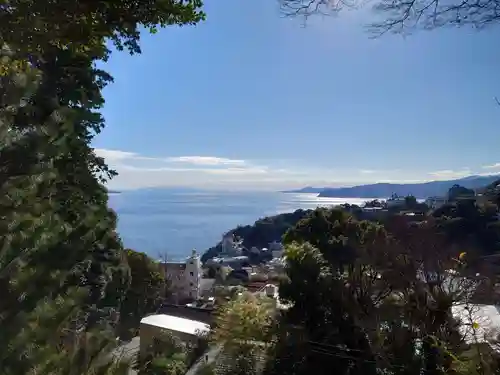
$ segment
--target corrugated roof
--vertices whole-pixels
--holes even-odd
[[[171,315],[163,314],[158,314],[156,315],[152,315],[145,317],[141,320],[141,324],[144,324],[166,329],[173,331],[194,335],[206,333],[210,330],[210,326],[207,324],[200,321],[183,318]]]

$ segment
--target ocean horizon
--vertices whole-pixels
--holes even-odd
[[[334,206],[344,203],[361,204],[373,198],[327,198],[317,197],[317,194],[269,192],[245,192],[177,191],[157,189],[125,191],[116,194],[110,194],[109,205],[118,215],[118,231],[125,247],[145,253],[154,258],[166,257],[173,260],[183,260],[194,249],[201,253],[218,243],[224,233],[240,225],[250,225],[260,218],[293,211],[297,209],[313,209],[320,206]]]

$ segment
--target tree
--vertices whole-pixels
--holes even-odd
[[[469,347],[459,331],[459,326],[452,314],[452,305],[469,305],[480,281],[464,276],[468,272],[455,248],[447,246],[433,223],[410,226],[403,222],[392,226],[390,235],[372,235],[383,229],[370,228],[369,224],[356,223],[352,218],[322,209],[302,221],[287,236],[295,240],[286,249],[288,280],[280,285],[280,298],[291,306],[279,321],[278,333],[266,367],[266,374],[328,374],[334,367],[336,374],[377,374],[381,373],[418,374],[424,373],[441,374],[455,371],[463,354]],[[341,236],[349,237],[349,246],[340,247],[337,240]],[[345,250],[354,256],[344,257],[331,255]]]
[[[120,308],[120,318],[118,332],[121,339],[127,340],[135,336],[140,324],[140,319],[150,313],[157,312],[165,298],[166,292],[166,282],[164,276],[158,263],[154,261],[145,254],[129,250],[125,250],[127,264],[130,268],[131,282]]]
[[[385,237],[385,232],[382,226],[366,221],[359,221],[343,210],[339,208],[319,208],[309,213],[310,214],[298,222],[295,227],[289,230],[283,238],[283,243],[287,245],[294,243],[308,243],[315,247],[324,250],[324,256],[338,264],[340,273],[343,264],[347,264],[357,257],[358,245],[361,243],[373,241],[380,237]]]
[[[364,205],[366,207],[370,207],[370,208],[374,207],[379,208],[383,208],[385,204],[377,199],[373,199],[375,200],[365,202]]]
[[[148,0],[139,3],[131,0],[109,1],[74,1],[52,0],[48,3],[39,3],[33,0],[9,0],[2,6],[0,16],[0,33],[3,43],[7,44],[20,60],[35,64],[40,59],[45,59],[47,52],[61,49],[84,53],[91,58],[105,58],[111,53],[104,43],[107,39],[111,40],[118,50],[127,50],[131,53],[139,53],[140,27],[144,27],[155,34],[158,26],[195,24],[204,19],[205,15],[201,10],[202,0]]]
[[[11,0],[0,6],[0,44],[2,56],[0,67],[0,132],[2,136],[0,146],[0,286],[2,297],[0,304],[0,366],[4,374],[23,374],[34,372],[68,373],[63,368],[72,368],[67,359],[77,359],[76,353],[100,353],[99,349],[108,346],[86,338],[100,332],[99,338],[112,344],[120,305],[129,283],[129,271],[123,256],[121,242],[116,232],[116,216],[107,208],[107,190],[100,184],[115,175],[94,152],[90,145],[94,136],[102,130],[105,121],[98,112],[104,102],[101,91],[113,78],[104,71],[96,68],[95,62],[108,59],[110,52],[106,43],[110,38],[118,49],[126,49],[131,53],[139,53],[139,27],[144,26],[154,32],[154,26],[195,23],[203,18],[200,1],[100,1],[52,1],[45,3],[23,0]]]
[[[500,252],[500,227],[498,219],[498,208],[496,196],[486,193],[479,197],[472,197],[473,192],[466,188],[465,196],[460,194],[463,190],[459,187],[454,189],[450,189],[451,200],[444,205],[432,212],[432,216],[435,218],[436,230],[445,233],[447,237],[448,243],[470,249],[474,249],[477,256],[488,256]]]
[[[0,177],[2,193],[0,204],[2,223],[0,227],[2,251],[0,265],[0,283],[3,297],[0,306],[0,334],[4,337],[0,365],[6,373],[27,373],[40,365],[52,366],[76,347],[78,342],[91,343],[78,339],[80,334],[85,335],[88,328],[99,326],[104,332],[107,325],[113,324],[119,302],[127,284],[127,272],[119,252],[121,244],[115,232],[115,216],[106,207],[107,195],[99,186],[89,171],[76,162],[68,166],[69,140],[61,135],[71,127],[74,118],[72,110],[53,103],[44,94],[49,83],[42,74],[29,70],[22,74],[12,69],[3,79],[2,96],[7,103],[3,101],[2,114],[13,137],[0,146]],[[21,89],[17,98],[11,94],[16,86]],[[27,90],[22,90],[23,83],[28,82]],[[80,185],[75,184],[75,177],[81,180]],[[12,64],[12,53],[7,56]],[[8,105],[8,100],[18,104]]]
[[[458,199],[468,198],[472,198],[475,197],[475,192],[473,189],[469,189],[464,187],[457,184],[455,184],[449,189],[448,194],[448,200],[451,201],[455,201]]]
[[[468,26],[481,28],[500,22],[500,16],[496,10],[497,4],[496,0],[488,0],[472,2],[453,0],[446,2],[440,2],[436,0],[414,0],[410,1],[400,0],[393,1],[389,0],[378,0],[371,3],[377,17],[369,26],[369,30],[377,36],[388,32],[399,33],[408,33],[415,30],[421,29],[425,30],[448,26]],[[308,17],[315,14],[334,14],[345,9],[360,8],[368,3],[352,0],[278,0],[284,14],[288,16],[295,16]]]
[[[410,209],[414,207],[418,204],[416,197],[412,195],[409,195],[405,197],[405,203],[406,207],[410,208]]]
[[[138,354],[136,365],[139,375],[161,375],[165,374],[174,375],[183,375],[187,372],[186,359],[186,352],[184,346],[178,339],[171,335],[165,333],[153,340],[152,344],[148,346],[144,352]]]
[[[242,295],[234,298],[224,305],[220,307],[215,319],[211,340],[213,344],[221,347],[221,352],[218,357],[216,368],[216,373],[233,374],[250,374],[255,373],[260,359],[265,353],[273,332],[274,315],[273,304],[270,299],[257,297],[250,293],[245,293]]]

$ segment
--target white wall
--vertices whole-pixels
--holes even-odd
[[[196,254],[194,254],[186,260],[186,270],[185,274],[186,280],[186,286],[188,287],[191,298],[197,299],[200,297],[201,283],[202,276],[201,263],[200,257]]]

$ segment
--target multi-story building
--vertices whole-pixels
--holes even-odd
[[[280,258],[282,257],[284,252],[284,248],[282,244],[280,242],[274,241],[270,243],[269,244],[269,249],[272,253],[273,258]]]
[[[169,291],[171,294],[173,299],[178,301],[188,299],[196,300],[200,297],[202,273],[200,256],[193,250],[192,255],[183,262],[173,262],[167,261],[162,263],[166,279],[169,284]]]
[[[218,255],[221,257],[229,257],[240,256],[242,253],[242,241],[240,240],[236,240],[233,235],[234,234],[230,233],[224,235],[222,240],[221,243],[221,253]]]

